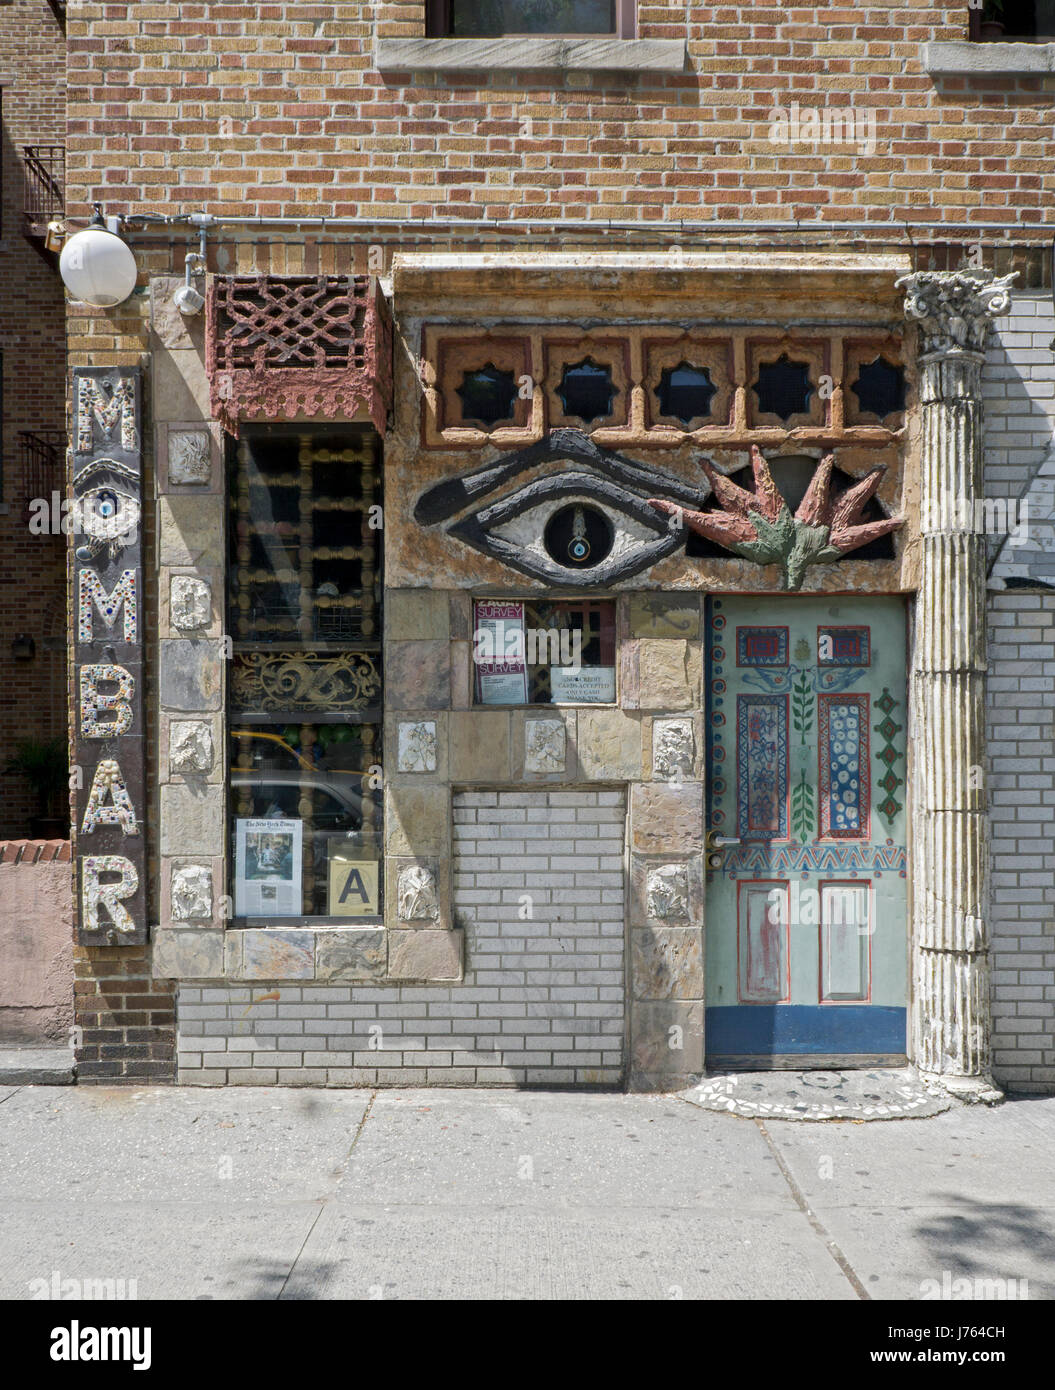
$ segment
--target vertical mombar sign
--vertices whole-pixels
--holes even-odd
[[[77,894],[77,941],[86,945],[140,944],[146,940],[144,799],[145,749],[143,722],[141,371],[137,369],[75,369],[73,374],[72,565],[74,747],[77,770],[74,827]]]

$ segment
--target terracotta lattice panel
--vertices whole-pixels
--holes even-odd
[[[207,360],[213,413],[233,435],[244,420],[351,419],[365,409],[380,434],[385,432],[391,400],[392,324],[375,278],[363,276],[247,276],[215,277],[209,286]]]

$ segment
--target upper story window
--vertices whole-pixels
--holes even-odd
[[[612,36],[623,38],[634,38],[636,0],[429,0],[427,34],[432,37],[476,38],[510,35]]]
[[[985,41],[1010,41],[1055,40],[1055,0],[985,0],[981,7],[971,6],[971,37]]]

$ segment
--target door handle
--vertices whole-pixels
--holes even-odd
[[[740,837],[732,837],[723,835],[712,829],[707,832],[706,841],[706,850],[710,853],[742,844]]]

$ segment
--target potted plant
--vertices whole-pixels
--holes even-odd
[[[1004,0],[985,0],[980,28],[980,36],[983,41],[991,41],[1001,39],[1005,31],[1005,7]]]
[[[68,813],[63,814],[63,798],[68,795],[69,783],[68,750],[65,739],[57,738],[46,740],[31,738],[16,743],[14,753],[5,767],[5,772],[21,774],[29,784],[37,799],[38,815],[30,820],[30,837],[36,839],[68,838],[70,829]]]

